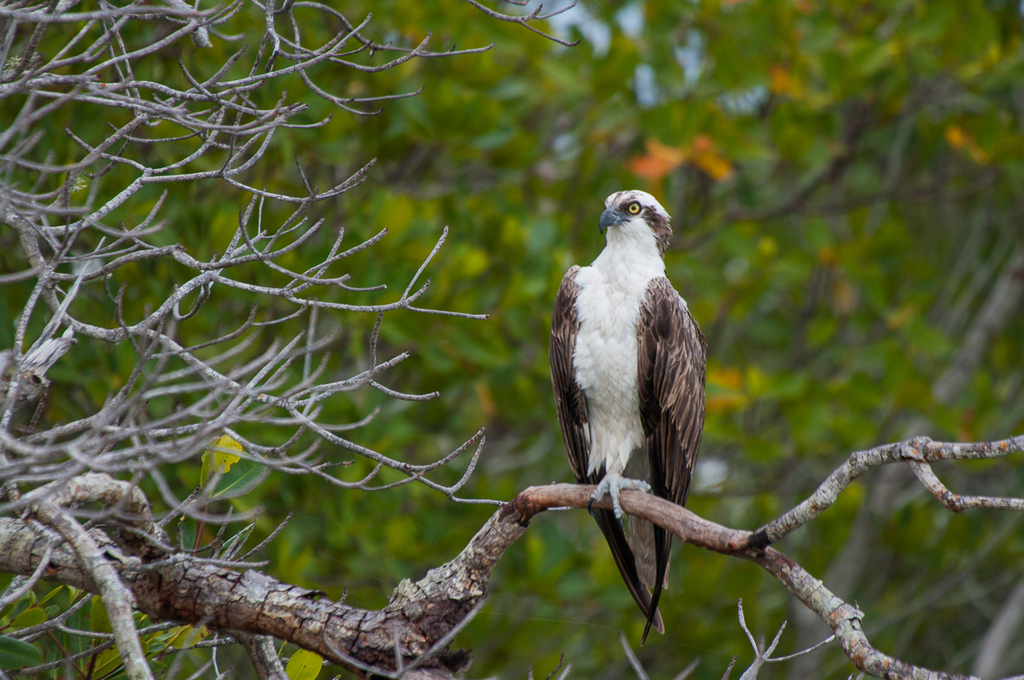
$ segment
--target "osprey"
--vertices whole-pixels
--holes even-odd
[[[651,194],[634,190],[614,193],[606,199],[599,223],[602,234],[607,230],[607,245],[590,267],[573,266],[563,277],[554,305],[549,352],[554,395],[564,443],[577,482],[599,485],[591,503],[610,493],[615,510],[592,510],[629,590],[647,619],[641,643],[645,641],[652,625],[661,633],[665,631],[657,606],[667,575],[672,535],[649,522],[629,516],[627,537],[623,527],[619,494],[622,489],[645,490],[680,505],[685,502],[703,431],[706,342],[684,301],[666,277],[663,256],[672,234],[667,212]]]

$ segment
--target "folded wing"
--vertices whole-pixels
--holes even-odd
[[[703,432],[706,347],[704,338],[682,299],[665,277],[657,277],[648,284],[638,319],[638,385],[641,422],[646,440],[652,490],[654,494],[680,505],[685,503]],[[654,526],[656,573],[651,596],[651,609],[656,610],[667,571],[672,535],[663,529]],[[646,639],[654,619],[649,617],[642,639]]]

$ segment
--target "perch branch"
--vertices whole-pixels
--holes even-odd
[[[524,534],[532,517],[550,508],[586,508],[595,486],[557,484],[528,488],[497,510],[455,559],[432,570],[417,582],[402,580],[383,610],[363,610],[327,600],[321,593],[286,584],[255,571],[239,571],[183,554],[145,563],[139,558],[117,559],[121,548],[100,529],[59,530],[69,543],[54,547],[24,520],[0,518],[0,570],[28,576],[38,571],[40,560],[49,555],[50,566],[42,577],[101,594],[111,587],[106,575],[111,572],[141,610],[155,620],[194,623],[222,633],[268,636],[296,644],[359,674],[414,678],[447,678],[469,667],[469,651],[447,649],[454,635],[487,598],[490,573],[507,549]],[[863,613],[831,592],[824,584],[776,549],[765,544],[765,528],[754,532],[720,526],[666,500],[629,490],[621,495],[622,508],[629,514],[648,520],[695,546],[753,562],[770,573],[805,606],[827,624],[853,664],[868,675],[896,680],[957,680],[969,677],[930,670],[900,661],[873,648],[862,628]],[[1021,437],[997,442],[952,445],[919,439],[852,455],[824,485],[836,480],[836,495],[855,476],[876,464],[905,461],[915,464],[929,461],[997,457],[1020,451]],[[53,504],[52,497],[37,503],[52,527],[72,518]],[[782,521],[821,495],[821,487],[810,499],[768,526],[796,527]],[[604,498],[595,507],[610,508],[610,499]],[[85,536],[96,548],[80,548]],[[86,554],[93,560],[88,568],[79,556]],[[69,494],[76,498],[97,497],[81,492]]]

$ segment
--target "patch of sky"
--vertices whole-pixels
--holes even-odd
[[[675,59],[682,69],[684,78],[684,88],[689,89],[695,86],[704,70],[707,61],[705,47],[706,47],[704,35],[698,30],[690,29],[687,33],[686,41],[683,45],[675,47],[674,52]]]
[[[573,0],[531,0],[523,8],[523,14],[530,14],[543,4],[541,15],[555,14],[546,20],[552,34],[557,38],[568,41],[574,39],[572,32],[575,29],[585,41],[591,44],[594,56],[598,58],[605,56],[609,50],[611,42],[611,29],[607,23],[594,16],[583,2],[578,2],[573,6]]]
[[[759,84],[746,89],[723,93],[718,98],[719,105],[725,112],[735,116],[754,115],[767,101],[769,93],[765,86]]]
[[[642,108],[651,108],[657,105],[661,97],[654,69],[648,64],[642,63],[637,65],[634,71],[633,81],[634,92],[638,106]]]
[[[577,138],[574,134],[566,132],[556,136],[552,142],[552,150],[561,160],[570,159],[578,155],[580,150]]]
[[[627,4],[620,9],[615,15],[616,22],[624,35],[632,40],[637,41],[642,37],[645,26],[645,1],[639,0]]]
[[[712,457],[705,457],[697,461],[695,469],[694,480],[694,489],[700,491],[707,491],[721,487],[728,477],[729,469],[728,463],[721,459]]]

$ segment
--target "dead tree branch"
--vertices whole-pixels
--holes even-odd
[[[320,189],[297,158],[291,190],[263,186],[263,165],[284,134],[326,127],[333,114],[309,115],[319,100],[334,110],[372,116],[389,100],[418,95],[422,88],[340,97],[322,86],[395,69],[417,60],[479,54],[492,46],[431,51],[432,33],[379,40],[371,15],[351,21],[342,9],[314,1],[233,0],[205,8],[178,0],[76,11],[78,0],[0,6],[0,100],[11,119],[0,130],[0,223],[8,232],[10,270],[0,274],[0,286],[18,286],[11,347],[0,348],[0,513],[5,529],[15,578],[0,602],[27,601],[40,579],[78,585],[100,595],[111,628],[100,633],[71,630],[57,617],[17,631],[18,635],[48,634],[65,658],[51,668],[97,655],[115,642],[130,679],[151,677],[133,616],[141,610],[161,619],[204,623],[212,604],[204,600],[171,604],[150,598],[158,574],[195,595],[208,595],[225,609],[245,610],[224,597],[250,563],[238,555],[253,526],[222,543],[226,524],[248,518],[213,512],[216,501],[238,495],[268,471],[315,476],[339,488],[370,491],[422,483],[455,502],[500,504],[495,500],[460,497],[482,454],[483,430],[433,459],[376,451],[350,438],[350,432],[375,420],[379,406],[338,423],[326,418],[355,390],[375,391],[392,400],[427,401],[439,393],[414,394],[389,384],[389,371],[410,356],[404,352],[378,359],[380,330],[386,313],[423,313],[479,319],[486,315],[431,308],[426,270],[447,239],[446,226],[412,276],[387,298],[383,283],[352,284],[352,257],[380,244],[388,230],[354,242],[342,224],[314,215],[327,202],[361,185],[377,159],[325,159],[350,166]],[[50,381],[46,374],[63,358],[77,367],[86,353],[132,357],[104,400],[75,394],[84,410],[58,423],[43,419]],[[182,195],[171,183],[238,202],[237,222],[208,241],[189,239],[191,224],[169,224],[162,211]],[[410,678],[446,663],[444,635],[410,633],[379,644],[381,655],[399,659],[400,672]],[[200,645],[242,644],[264,678],[284,675],[262,628],[228,617],[219,628],[229,635]],[[331,353],[355,324],[336,320],[336,312],[374,315],[366,356],[346,356],[341,368],[330,363]],[[222,528],[211,546],[172,544],[161,527],[183,518]],[[202,462],[201,488],[191,492],[173,481],[170,466]],[[539,32],[540,11],[515,18],[472,3],[489,16]],[[57,637],[79,638],[107,636],[84,657],[67,651]],[[174,271],[140,296],[132,287],[141,272]],[[339,633],[333,641],[375,668],[382,662]],[[231,466],[256,472],[222,489]],[[158,518],[138,488],[157,488]],[[454,484],[440,481],[444,468],[464,464]],[[371,624],[345,618],[346,631]],[[225,52],[223,43],[244,40],[246,45]],[[170,64],[170,74],[149,67],[155,62]],[[305,262],[296,256],[314,250],[319,258]],[[202,50],[180,49],[186,39]],[[287,187],[287,170],[274,178]],[[347,377],[323,379],[339,369]],[[359,459],[370,462],[346,472]]]
[[[38,573],[41,559],[50,559],[42,578],[103,594],[110,571],[143,611],[156,620],[192,623],[233,635],[269,636],[299,645],[358,673],[391,677],[445,677],[466,669],[472,660],[467,651],[448,649],[451,641],[487,598],[490,573],[507,549],[523,535],[534,515],[552,508],[586,508],[595,487],[569,484],[529,487],[496,512],[455,559],[428,572],[419,582],[402,581],[383,610],[365,610],[326,600],[321,593],[289,585],[255,571],[239,571],[182,553],[155,559],[141,558],[97,528],[87,533],[96,550],[88,552],[69,540],[55,548],[24,519],[0,519],[0,570],[25,575]],[[831,592],[825,585],[779,551],[765,544],[766,529],[753,532],[725,527],[657,497],[637,492],[622,493],[622,509],[667,529],[687,543],[755,563],[767,571],[831,629],[853,665],[868,675],[896,679],[950,680],[967,677],[930,670],[902,662],[873,648],[863,629],[863,613]],[[877,465],[905,461],[913,465],[926,460],[961,460],[1008,455],[1022,450],[1023,436],[998,442],[953,444],[915,440],[850,456],[860,472]],[[80,481],[74,498],[95,499],[111,492],[112,481],[99,474]],[[767,526],[771,527],[798,511],[806,522],[805,502]],[[102,569],[83,561],[82,552],[106,563]],[[34,505],[36,514],[56,505],[49,500]],[[841,477],[850,460],[829,478]],[[69,537],[81,542],[82,536],[69,531]],[[1024,507],[1014,504],[999,507],[1020,510]],[[611,507],[607,497],[596,506]],[[137,500],[134,490],[121,488]]]
[[[1024,438],[1018,437],[995,442],[966,444],[934,442],[925,437],[918,437],[902,443],[885,445],[854,453],[820,485],[810,497],[782,516],[756,531],[753,541],[755,545],[768,545],[777,541],[820,514],[832,504],[849,484],[866,471],[882,465],[900,462],[909,462],[918,474],[928,480],[925,485],[943,504],[959,513],[966,507],[982,507],[1017,510],[1024,510],[1024,499],[1001,499],[978,497],[961,497],[951,493],[930,473],[929,462],[948,460],[992,459],[1024,450]]]

